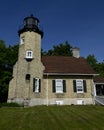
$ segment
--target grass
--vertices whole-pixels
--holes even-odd
[[[0,108],[0,130],[104,130],[104,107],[100,106],[94,106],[90,105],[92,106],[38,106],[29,108],[15,107],[17,108],[7,108],[9,107]]]

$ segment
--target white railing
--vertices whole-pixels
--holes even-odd
[[[100,105],[104,105],[104,96],[95,96],[95,103]]]

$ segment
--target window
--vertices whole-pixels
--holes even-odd
[[[26,74],[26,80],[30,80],[30,74]]]
[[[78,79],[77,80],[73,80],[73,88],[74,92],[81,93],[87,92],[86,81],[87,80]]]
[[[21,37],[20,45],[21,43],[21,45],[25,43],[25,38],[23,37]]]
[[[76,80],[77,93],[83,93],[83,80]]]
[[[61,79],[55,79],[57,80],[53,80],[53,92],[60,93],[66,92],[66,81]]]
[[[84,101],[82,100],[77,100],[77,104],[79,105],[83,105],[84,103]]]
[[[41,81],[40,83],[41,80],[38,78],[34,78],[33,81],[33,92],[37,92],[36,93],[40,92],[40,91],[41,83],[40,85]]]
[[[63,81],[60,79],[56,79],[56,93],[63,93]]]
[[[32,59],[33,57],[33,52],[31,50],[27,50],[29,51],[26,51],[26,58],[28,59]]]

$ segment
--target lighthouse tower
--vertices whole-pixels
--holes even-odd
[[[16,102],[20,104],[29,105],[39,104],[38,103],[41,98],[41,93],[40,95],[41,89],[41,85],[43,73],[44,67],[41,61],[41,40],[43,36],[43,32],[40,28],[39,26],[39,22],[38,18],[37,18],[32,15],[31,16],[24,18],[24,23],[22,27],[22,28],[19,29],[18,33],[20,38],[19,51],[18,56],[18,60],[15,65],[13,69],[13,77],[9,85],[8,102]]]

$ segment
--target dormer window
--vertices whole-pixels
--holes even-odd
[[[33,57],[33,52],[31,50],[27,50],[26,53],[26,59],[32,59]]]

